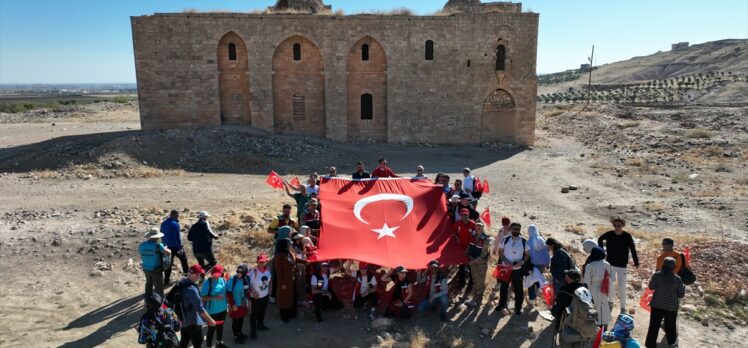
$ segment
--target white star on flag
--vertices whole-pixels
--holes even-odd
[[[400,226],[393,227],[389,227],[385,222],[383,226],[383,227],[379,229],[373,229],[371,230],[379,234],[378,239],[380,239],[386,236],[396,238],[396,237],[393,232],[397,230]]]

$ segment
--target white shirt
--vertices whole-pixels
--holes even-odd
[[[358,282],[360,286],[360,294],[362,295],[366,295],[370,291],[375,289],[377,285],[377,283],[376,276],[369,276],[366,274],[362,275],[358,277]]]
[[[263,298],[269,295],[270,289],[271,274],[269,268],[266,267],[266,269],[264,272],[260,272],[257,268],[251,270],[248,275],[253,292],[258,295],[258,298]],[[263,277],[265,279],[263,282]]]
[[[319,279],[316,275],[312,275],[311,280],[311,285],[312,287],[320,290],[321,291],[328,291],[329,277],[327,274],[323,274]],[[319,282],[322,282],[322,286],[321,289],[318,285]]]
[[[523,248],[523,242],[521,237],[514,238],[510,236],[507,242],[502,241],[500,246],[503,250],[503,255],[506,263],[507,260],[510,264],[521,261],[524,257],[524,253],[525,251],[529,252],[529,244],[525,241]],[[514,269],[518,269],[521,267],[515,264]]]
[[[316,185],[313,187],[307,184],[305,184],[303,185],[305,189],[306,195],[309,195],[313,193],[319,193],[319,187],[320,186]]]
[[[463,178],[463,189],[467,191],[468,189],[471,193],[474,189],[474,182],[475,178],[473,175],[469,175]]]

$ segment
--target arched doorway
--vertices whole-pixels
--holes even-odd
[[[366,36],[355,43],[349,51],[347,59],[347,102],[348,124],[348,141],[364,141],[371,139],[380,142],[387,142],[387,66],[386,55],[382,46],[373,38]]]
[[[484,101],[483,105],[481,125],[481,142],[498,143],[515,143],[516,137],[518,126],[518,120],[516,106],[512,96],[506,91],[502,89],[497,89],[490,94]]]
[[[251,98],[248,67],[248,57],[247,48],[243,39],[233,32],[229,32],[223,36],[219,42],[217,53],[217,58],[219,74],[219,83],[221,124],[240,124],[251,125],[251,111],[250,106]]]
[[[276,49],[272,59],[273,77],[273,91],[274,129],[276,134],[318,136],[322,137],[326,135],[325,112],[325,90],[324,67],[323,59],[319,48],[309,40],[301,36],[292,36],[280,43]]]

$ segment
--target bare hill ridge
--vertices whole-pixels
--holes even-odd
[[[592,81],[594,89],[598,91],[598,101],[611,102],[645,103],[744,103],[748,98],[748,39],[728,39],[694,45],[682,50],[663,52],[599,66],[594,68]],[[576,101],[586,95],[587,73],[576,70],[567,71],[539,76],[539,102],[565,102]],[[550,98],[543,98],[554,94],[558,95]]]

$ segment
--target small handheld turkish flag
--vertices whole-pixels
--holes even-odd
[[[266,183],[272,187],[277,189],[283,187],[283,179],[275,172],[271,170],[271,171],[266,180]]]
[[[321,182],[319,196],[324,203],[321,214],[326,217],[321,227],[316,261],[335,259],[351,259],[388,267],[402,266],[412,269],[424,269],[431,260],[439,260],[441,265],[456,265],[468,262],[453,233],[453,226],[446,211],[446,200],[441,187],[424,180],[412,180],[405,178],[382,178],[371,180],[354,180],[326,177]]]
[[[482,192],[483,192],[483,185],[481,182],[479,177],[477,177],[475,178],[474,187],[475,191]]]
[[[481,221],[490,226],[491,224],[491,219],[490,212],[488,207],[486,207],[486,208],[480,216]]]
[[[640,307],[647,311],[647,312],[651,312],[651,310],[650,303],[653,296],[654,290],[647,288],[644,292],[640,300]]]
[[[299,181],[298,177],[293,177],[295,178],[291,180],[290,185],[295,187],[299,187],[301,186],[300,179]]]
[[[481,191],[485,194],[489,194],[490,192],[490,187],[489,183],[487,179],[483,179],[485,180],[482,182],[483,191]]]
[[[553,286],[549,283],[548,283],[542,287],[541,291],[543,295],[544,299],[545,302],[548,307],[552,307],[555,301],[555,295]]]
[[[684,254],[686,260],[686,264],[689,265],[690,265],[691,261],[691,258],[690,247],[686,247],[684,250],[683,254]]]

